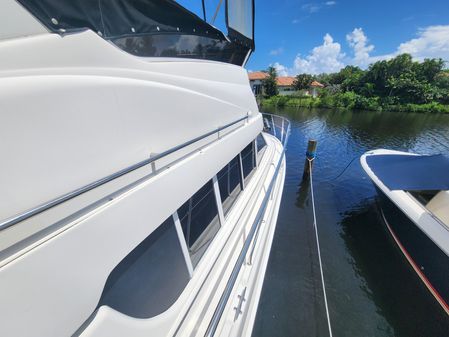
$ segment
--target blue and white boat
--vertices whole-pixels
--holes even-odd
[[[387,228],[397,245],[416,273],[445,311],[449,314],[449,167],[449,159],[442,155],[419,155],[411,153],[387,150],[376,150],[365,153],[361,158],[362,167],[374,183],[380,199],[381,212]]]

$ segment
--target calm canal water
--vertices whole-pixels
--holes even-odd
[[[334,336],[371,336],[438,337],[449,336],[449,318],[421,283],[386,231],[377,208],[375,190],[359,164],[358,157],[367,150],[384,148],[426,153],[449,153],[449,115],[437,115],[361,112],[337,112],[328,110],[292,109],[265,111],[285,115],[292,121],[292,130],[287,150],[287,177],[276,232],[255,325],[253,337],[328,336],[312,220],[311,206],[308,186],[300,186],[307,140],[313,138],[319,140],[314,172],[314,179],[317,217],[330,313]],[[350,161],[357,157],[340,178],[334,179]]]

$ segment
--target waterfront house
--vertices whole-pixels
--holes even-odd
[[[296,90],[294,86],[295,77],[289,76],[285,76],[281,77],[277,77],[277,84],[279,92],[279,95],[291,95],[296,92]]]
[[[263,82],[268,76],[267,72],[258,71],[256,72],[252,72],[248,73],[249,80],[253,93],[257,96],[263,94]],[[279,92],[279,95],[290,95],[295,92],[294,83],[295,78],[291,76],[278,76],[277,79],[277,84]]]
[[[256,71],[258,72],[252,72],[248,73],[249,80],[251,88],[253,92],[256,96],[264,94],[263,93],[263,80],[267,78],[268,74],[264,72],[260,71]]]

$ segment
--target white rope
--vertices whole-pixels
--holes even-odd
[[[324,276],[321,257],[319,240],[317,226],[315,206],[314,197],[313,181],[312,174],[312,162],[314,158],[308,159],[309,163],[310,185],[312,203],[313,217],[313,225],[315,230],[315,234],[317,246],[318,255],[320,271],[324,297],[325,306],[328,326],[329,332],[329,337],[333,337],[331,326],[330,318],[327,299],[325,284],[324,280]]]

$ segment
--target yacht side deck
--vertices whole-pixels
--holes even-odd
[[[2,330],[9,335],[32,335],[61,336],[76,333],[83,336],[144,335],[150,331],[155,335],[237,335],[250,335],[273,236],[285,173],[284,147],[274,136],[257,134],[262,122],[260,118],[242,119],[203,136],[215,139],[156,169],[153,164],[179,149],[193,144],[196,140],[189,141],[143,162],[152,169],[141,176],[135,176],[132,169],[143,163],[133,165],[123,176],[129,175],[125,185],[109,185],[109,194],[93,193],[103,180],[106,186],[121,176],[121,172],[84,187],[85,193],[90,195],[81,209],[63,203],[85,196],[80,189],[54,201],[53,207],[41,206],[24,221],[12,220],[0,233],[3,237],[13,229],[14,244],[3,249],[0,286],[12,290],[1,297],[8,310],[2,313]],[[26,225],[29,220],[48,223],[46,227],[28,235]],[[285,146],[289,128],[283,120],[277,131]],[[55,216],[66,216],[55,223],[47,213],[60,206]],[[248,298],[247,303],[237,303],[239,310],[235,311],[232,303],[239,298]],[[242,149],[236,157],[235,150]]]

